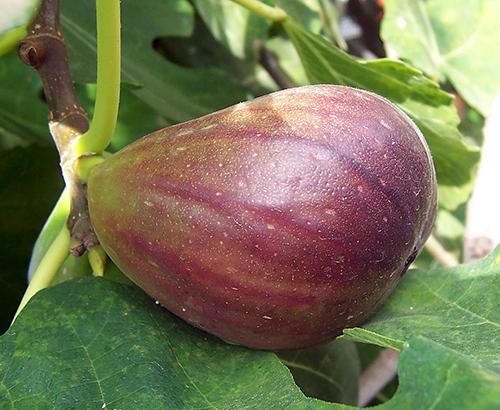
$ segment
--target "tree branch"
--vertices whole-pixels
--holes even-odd
[[[84,133],[88,128],[88,122],[83,109],[79,106],[69,69],[68,58],[63,38],[60,31],[59,16],[59,0],[44,0],[26,38],[21,41],[18,52],[23,61],[37,70],[42,81],[49,112],[49,121],[59,123],[63,128],[55,130],[53,136],[60,152],[65,150],[65,146],[75,135]],[[72,131],[67,130],[69,127]]]
[[[262,45],[259,49],[259,62],[268,73],[278,86],[281,89],[291,88],[297,86],[290,79],[280,66],[277,56],[273,52],[269,51],[266,47]]]
[[[437,262],[441,265],[445,267],[451,267],[455,266],[459,264],[459,262],[455,256],[447,251],[443,246],[436,238],[434,235],[430,235],[425,244],[425,248]]]
[[[385,349],[380,352],[377,358],[360,376],[359,381],[358,404],[359,407],[364,407],[369,404],[374,397],[397,375],[397,364],[399,356],[399,352],[393,349]]]
[[[49,112],[49,129],[59,152],[63,176],[71,197],[71,208],[68,225],[73,240],[72,253],[80,256],[88,246],[92,246],[98,243],[89,221],[86,194],[86,186],[78,177],[75,172],[75,163],[77,159],[73,150],[75,142],[88,128],[88,121],[84,111],[79,104],[77,98],[69,67],[67,52],[60,29],[59,12],[60,4],[59,0],[43,0],[26,38],[21,41],[18,50],[19,55],[22,61],[36,69],[42,81]]]

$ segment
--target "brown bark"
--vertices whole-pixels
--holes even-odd
[[[39,10],[32,24],[28,35],[21,42],[18,49],[18,53],[22,61],[36,69],[41,79],[48,107],[49,129],[59,152],[63,176],[71,194],[71,208],[68,224],[74,244],[71,252],[76,255],[81,255],[85,250],[98,243],[90,223],[87,206],[86,191],[86,186],[77,176],[74,169],[75,158],[72,151],[72,143],[88,129],[88,121],[84,111],[79,104],[77,98],[69,67],[68,55],[60,29],[59,11],[60,7],[60,0],[43,0]]]

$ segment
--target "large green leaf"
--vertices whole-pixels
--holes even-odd
[[[459,120],[453,105],[451,96],[440,89],[437,84],[428,79],[419,71],[401,62],[384,59],[367,62],[356,60],[319,36],[304,30],[289,18],[284,25],[301,58],[311,83],[332,83],[348,85],[372,91],[385,97],[397,104],[410,115],[425,135],[433,156],[439,185],[440,203],[447,208],[454,208],[466,200],[470,192],[474,168],[479,158],[478,150],[467,145],[457,129]]]
[[[402,408],[494,409],[500,407],[500,354],[497,349],[500,336],[500,312],[497,299],[500,288],[500,246],[488,258],[473,265],[462,265],[452,269],[440,269],[428,272],[410,271],[386,304],[363,328],[349,329],[344,332],[349,339],[403,350],[400,360],[399,374],[401,385],[397,395],[391,402]],[[406,394],[410,391],[420,391],[420,398]],[[429,385],[425,387],[420,382],[425,378]]]
[[[13,327],[0,340],[0,403],[20,409],[71,408],[170,409],[223,408],[297,408],[298,403],[308,403],[293,383],[291,375],[272,353],[264,353],[228,345],[185,324],[163,310],[136,288],[90,278],[65,283],[38,294],[19,317]]]
[[[27,147],[18,147],[6,150],[0,150],[0,294],[0,331],[5,330],[9,324],[26,287],[29,256],[34,241],[48,213],[56,200],[62,186],[57,154],[54,148],[31,145]]]
[[[87,278],[62,284],[38,293],[0,341],[0,400],[10,408],[113,408],[130,409],[143,408],[300,409],[340,409],[338,405],[305,398],[293,383],[291,376],[272,353],[259,352],[226,344],[182,322],[156,305],[137,288],[93,278]],[[417,272],[408,274],[396,294],[368,326],[369,330],[352,330],[348,332],[355,339],[403,348],[399,364],[399,390],[381,409],[427,409],[431,408],[470,409],[494,409],[500,404],[500,378],[495,368],[498,364],[497,344],[498,330],[490,332],[485,324],[472,323],[471,316],[479,316],[497,324],[498,311],[490,311],[498,283],[490,282],[491,277],[498,277],[500,250],[495,255],[473,267],[465,266],[428,274],[428,284],[412,280]],[[428,307],[444,324],[448,319],[453,326],[439,326],[444,336],[440,339],[437,331],[426,332],[427,315],[413,314],[414,299],[403,312],[396,309],[405,298],[426,290],[429,286],[455,303],[442,308],[431,300]],[[454,298],[440,292],[439,274],[451,289],[454,282],[471,277],[477,278],[460,302],[457,295],[465,290],[459,286]],[[411,326],[404,326],[404,336],[397,334],[408,316]],[[471,303],[487,293],[484,305]],[[386,324],[376,334],[374,328],[378,322]],[[448,341],[469,341],[463,344]]]
[[[194,0],[194,3],[199,13],[215,38],[223,44],[236,56],[240,58],[256,58],[255,41],[259,39],[264,40],[269,26],[269,22],[230,0]]]
[[[458,354],[424,337],[411,338],[399,357],[398,374],[400,385],[393,399],[376,409],[384,409],[388,408],[396,410],[415,409],[430,410],[428,409],[465,410],[492,410],[500,407],[500,377],[498,373],[494,373]]]
[[[161,36],[181,37],[190,35],[193,28],[193,8],[186,0],[147,0],[139,2],[130,0],[125,0],[121,2],[122,18],[122,81],[133,86],[133,91],[136,95],[169,121],[178,122],[200,116],[245,99],[244,91],[228,76],[219,70],[211,68],[197,68],[187,69],[171,63],[154,51],[152,44],[154,39]],[[63,2],[61,20],[64,34],[69,51],[70,61],[74,78],[77,82],[95,83],[96,72],[95,5],[93,0],[77,1]]]
[[[16,53],[12,52],[0,58],[0,149],[11,148],[17,145],[26,145],[32,142],[36,142],[44,144],[50,143],[50,136],[47,124],[47,110],[46,105],[41,98],[41,83],[35,70],[21,62]]]
[[[494,0],[386,0],[382,33],[387,48],[403,58],[407,59],[427,73],[442,80],[448,78],[467,101],[486,115],[494,98],[500,91],[500,78],[497,73],[500,62],[500,1]]]
[[[498,301],[498,295],[500,291],[500,246],[496,251],[487,258],[473,265],[462,265],[452,269],[442,269],[426,272],[415,270],[409,272],[389,300],[371,321],[364,325],[363,329],[350,329],[345,331],[347,336],[356,340],[401,349],[405,342],[416,336],[421,336],[452,354],[463,358],[481,368],[490,370],[499,376],[500,370],[500,354],[498,348],[500,337],[500,311]]]

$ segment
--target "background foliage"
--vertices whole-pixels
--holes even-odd
[[[60,284],[38,294],[0,340],[0,408],[300,408],[341,408],[326,401],[356,404],[358,375],[379,351],[371,345],[401,349],[398,391],[383,406],[396,409],[460,408],[490,409],[500,406],[499,311],[495,293],[499,291],[500,255],[499,250],[481,263],[449,269],[433,269],[435,264],[425,252],[415,263],[422,270],[409,272],[387,304],[362,328],[348,329],[344,338],[328,345],[297,352],[267,353],[231,346],[189,326],[163,310],[124,279],[110,262],[105,280],[92,278],[85,260],[68,259],[59,275]],[[332,2],[311,0],[276,1],[293,18],[281,26],[252,14],[229,0],[149,0],[141,2],[122,0],[123,53],[122,60],[122,95],[118,125],[110,149],[117,150],[148,132],[278,89],[260,63],[260,47],[275,52],[284,70],[295,84],[318,83],[345,84],[373,91],[395,102],[415,120],[429,143],[437,170],[441,206],[434,234],[459,255],[463,238],[464,207],[472,189],[479,148],[482,120],[500,86],[494,62],[498,60],[500,12],[497,1],[386,0],[381,34],[391,55],[400,57],[407,62],[379,58],[367,61],[346,52],[335,45],[339,41],[337,22],[326,18],[339,11]],[[0,57],[0,291],[2,328],[6,331],[24,290],[32,245],[63,188],[57,157],[47,129],[46,108],[37,73],[20,63],[13,49]],[[94,95],[96,47],[94,1],[62,1],[62,25],[80,101],[91,117]],[[35,2],[18,2],[9,6],[21,19],[0,19],[1,39],[30,20]],[[42,253],[67,212],[62,206],[37,242],[35,254]],[[464,115],[458,117],[451,92],[458,93],[468,104]]]

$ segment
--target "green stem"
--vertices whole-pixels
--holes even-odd
[[[120,92],[120,0],[96,0],[98,53],[97,60],[97,88],[94,115],[89,130],[79,138],[74,149],[77,156],[87,153],[100,153],[108,146],[115,128],[117,120]]]
[[[77,174],[81,181],[87,183],[89,178],[90,172],[94,167],[105,161],[104,156],[100,155],[94,155],[81,157],[77,160],[75,167],[76,174]]]
[[[272,7],[265,4],[258,0],[231,0],[264,18],[271,20],[275,22],[283,22],[288,16],[286,12],[282,9],[277,7]]]
[[[22,299],[14,318],[14,320],[32,297],[39,291],[49,286],[69,254],[70,240],[70,234],[67,227],[64,225],[40,262],[26,291]]]

